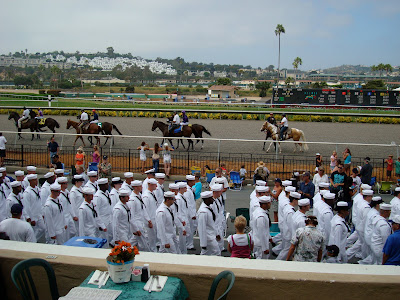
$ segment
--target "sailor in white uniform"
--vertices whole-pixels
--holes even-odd
[[[153,228],[148,228],[147,233],[149,246],[151,252],[157,252],[156,243],[157,245],[157,227],[155,221],[155,216],[157,208],[157,200],[154,191],[157,186],[157,182],[154,178],[150,178],[147,183],[147,189],[143,192],[142,197],[144,203],[149,217],[153,225]],[[143,182],[142,189],[143,189],[144,184]]]
[[[56,179],[56,177],[54,173],[52,172],[48,172],[43,176],[46,180],[43,184],[40,190],[40,195],[42,203],[43,207],[44,206],[47,200],[50,195],[50,185],[54,183]]]
[[[251,199],[250,204],[249,215],[250,213],[250,226],[252,226],[252,218],[254,211],[259,207],[259,198],[266,195],[269,189],[267,186],[256,186],[256,191],[255,196]]]
[[[3,184],[3,191],[5,194],[6,199],[11,192],[10,180],[7,176],[6,167],[0,167],[0,171],[1,175],[0,176],[2,177],[3,181],[2,186]],[[10,212],[10,211],[8,209],[7,214],[8,216]]]
[[[68,178],[66,177],[58,177],[56,181],[61,187],[59,198],[63,208],[64,217],[66,222],[67,227],[66,232],[66,239],[67,241],[71,238],[76,236],[77,234],[76,225],[75,227],[75,222],[78,221],[78,217],[73,206],[71,201],[69,197],[69,190],[67,189],[68,185]]]
[[[112,243],[113,239],[112,216],[112,211],[111,207],[112,207],[111,199],[109,196],[108,187],[109,187],[107,178],[100,178],[97,182],[99,188],[95,194],[93,198],[93,203],[96,207],[99,217],[104,225],[105,225],[108,231],[103,231],[102,237],[108,240],[108,244]]]
[[[10,239],[14,241],[29,242],[36,243],[36,238],[33,230],[30,224],[25,221],[20,219],[22,214],[23,208],[20,204],[13,204],[10,211],[12,217],[8,219],[4,220],[0,222],[0,232],[4,232]]]
[[[164,201],[164,195],[165,189],[164,191],[165,174],[163,173],[155,173],[155,178],[157,181],[157,187],[154,193],[157,199],[157,207],[163,203]]]
[[[20,170],[18,170],[14,172],[17,182],[18,180],[21,184],[22,190],[22,194],[25,190],[29,185],[30,184],[23,179],[25,179],[24,176],[24,171]]]
[[[260,180],[256,180],[256,184],[254,189],[250,195],[250,202],[251,200],[251,199],[255,197],[256,193],[256,187],[259,186],[265,186],[267,185],[266,181]]]
[[[122,184],[121,188],[126,190],[130,190],[132,193],[133,189],[131,185],[131,183],[133,180],[133,175],[135,175],[131,172],[125,172],[124,174],[125,180]]]
[[[216,215],[212,208],[212,203],[214,202],[213,195],[212,191],[201,192],[201,197],[203,201],[198,211],[198,230],[200,241],[201,255],[215,255],[220,256],[221,254],[220,248],[218,242],[221,238],[221,237],[216,230]]]
[[[396,215],[400,215],[400,187],[396,187],[394,193],[394,197],[390,202],[391,206],[392,206],[391,210],[391,214],[389,219],[391,219]]]
[[[376,264],[381,265],[383,257],[383,248],[385,244],[387,239],[392,232],[392,226],[388,221],[391,211],[392,205],[383,203],[380,206],[380,214],[374,220],[373,225],[373,229],[371,237],[371,248],[373,253],[373,257],[372,264]]]
[[[164,202],[157,208],[156,215],[156,222],[158,230],[157,233],[161,245],[159,251],[161,253],[180,253],[178,240],[176,234],[175,216],[171,209],[171,207],[175,201],[175,193],[170,191],[164,192]]]
[[[111,209],[113,209],[115,205],[119,202],[120,196],[118,192],[121,188],[123,181],[119,178],[121,177],[114,177],[113,179],[112,177],[111,186],[112,188],[110,192],[109,193],[110,199],[111,197]],[[131,188],[129,189],[123,189],[129,191],[131,194],[132,190]]]
[[[330,184],[325,182],[320,182],[319,185],[319,191],[314,195],[313,200],[313,215],[318,218],[317,219],[320,226],[321,222],[320,224],[320,205],[323,206],[321,202],[320,201],[323,194],[327,191],[329,191],[329,188]]]
[[[321,194],[320,195],[322,196],[318,203],[319,207],[319,212],[320,217],[318,219],[317,217],[318,223],[317,228],[324,234],[325,240],[325,241],[329,241],[331,226],[331,221],[334,216],[332,209],[333,206],[335,201],[336,195],[328,191]],[[327,249],[323,249],[323,254],[325,254]],[[315,207],[316,203],[314,201],[314,209]]]
[[[4,191],[3,179],[4,178],[0,177],[0,223],[3,219],[4,220],[9,217],[8,208],[8,204],[7,197]]]
[[[54,175],[55,174],[57,178],[62,177],[64,177],[64,169],[55,169],[54,171]]]
[[[63,208],[59,198],[61,187],[58,183],[53,183],[50,187],[50,194],[44,206],[44,216],[46,227],[47,232],[49,237],[49,243],[54,244],[63,245],[66,241],[66,234],[67,224],[64,217]]]
[[[113,231],[114,243],[117,244],[122,241],[126,242],[131,243],[133,239],[134,232],[137,233],[137,228],[134,227],[132,217],[131,211],[127,203],[129,201],[129,197],[131,193],[130,190],[120,189],[118,192],[119,196],[119,200],[117,204],[113,207]]]
[[[83,187],[82,192],[84,197],[84,201],[79,208],[79,236],[100,237],[100,231],[106,232],[107,228],[99,217],[96,206],[92,203],[93,197],[96,191],[89,187]]]
[[[253,221],[252,236],[254,240],[254,253],[257,259],[268,259],[269,255],[270,242],[271,238],[270,233],[270,222],[268,212],[271,206],[272,200],[270,196],[262,196],[258,198],[259,203],[259,207],[257,207],[253,213]]]
[[[30,223],[31,220],[28,214],[29,213],[28,206],[28,205],[23,198],[21,183],[18,181],[14,181],[10,183],[10,186],[12,190],[10,194],[8,196],[6,202],[7,202],[7,206],[8,216],[6,217],[11,217],[11,213],[10,215],[12,205],[15,204],[20,204],[25,210],[22,214],[21,219],[26,221]]]
[[[187,200],[188,202],[188,208],[189,214],[188,221],[189,225],[188,228],[190,228],[190,235],[188,232],[187,239],[187,249],[190,250],[195,250],[193,240],[194,233],[196,232],[197,228],[197,221],[196,217],[197,213],[196,208],[196,202],[193,187],[195,184],[195,176],[191,175],[186,175],[187,185],[187,191],[183,194]]]
[[[187,186],[186,182],[180,182],[178,183],[179,191],[177,196],[176,194],[176,203],[178,204],[180,211],[181,220],[185,223],[184,226],[184,231],[186,231],[186,235],[183,235],[183,231],[179,231],[179,246],[181,254],[187,254],[187,236],[191,234],[190,230],[189,219],[190,216],[189,211],[189,201],[184,195],[184,194],[187,190]]]
[[[95,189],[96,191],[97,192],[99,188],[97,181],[98,179],[98,175],[97,171],[89,171],[87,174],[89,178],[89,180],[85,185],[85,187],[89,187]]]
[[[27,177],[30,174],[36,174],[36,172],[37,168],[34,166],[28,166],[26,167],[27,171],[27,174],[24,179],[23,182],[24,180],[24,186],[27,187],[29,186],[29,183]]]
[[[292,231],[293,235],[295,233],[297,229],[302,228],[306,226],[305,222],[307,218],[306,214],[310,209],[310,200],[307,198],[303,198],[305,199],[300,199],[298,202],[298,207],[299,209],[293,214],[292,227]]]
[[[185,226],[187,225],[182,215],[182,210],[181,205],[177,203],[177,199],[179,191],[179,187],[178,184],[172,183],[169,184],[169,189],[170,191],[175,193],[175,200],[172,206],[171,205],[171,210],[175,217],[174,221],[175,221],[176,228],[178,232],[178,241],[179,245],[186,243],[186,233]],[[180,249],[179,247],[179,251],[180,253]]]
[[[84,183],[84,179],[82,175],[77,175],[77,174],[73,176],[72,182],[73,186],[72,187],[69,194],[69,198],[71,202],[71,207],[74,212],[74,216],[78,216],[78,220],[76,222],[74,218],[74,221],[75,227],[77,232],[79,232],[79,209],[83,202],[84,202],[84,198],[82,190],[82,187]]]
[[[142,192],[144,193],[148,188],[148,182],[150,179],[154,179],[155,177],[155,170],[154,168],[146,171],[145,172],[146,176],[147,176],[145,180],[143,181],[142,188]]]
[[[344,219],[349,215],[349,210],[348,203],[343,201],[339,201],[336,206],[336,210],[338,213],[332,218],[331,223],[331,228],[329,240],[329,245],[336,245],[339,249],[339,261],[342,263],[347,263],[348,259],[346,252],[346,248],[347,238],[350,232],[350,228]]]

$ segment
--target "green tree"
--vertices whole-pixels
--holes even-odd
[[[53,79],[55,83],[54,85],[56,89],[57,88],[58,88],[59,75],[61,75],[61,69],[58,67],[54,65],[55,66],[52,66],[50,70],[53,75]]]
[[[205,78],[209,78],[211,74],[209,73],[211,72],[204,72],[204,76]]]
[[[16,76],[14,79],[14,84],[17,86],[25,86],[29,87],[33,85],[33,81],[31,77],[32,76]]]
[[[363,86],[364,89],[386,89],[386,86],[383,80],[373,80],[369,81],[364,85]]]
[[[231,79],[230,78],[226,78],[226,77],[224,78],[218,78],[216,82],[217,85],[231,85],[232,83]]]
[[[300,57],[296,57],[293,62],[292,64],[295,70],[297,71],[300,65],[302,65],[302,59]]]
[[[384,70],[387,72],[387,76],[393,71],[393,67],[389,64],[385,64],[384,66]]]
[[[110,57],[114,57],[114,51],[113,47],[107,47],[107,55]]]
[[[266,97],[268,89],[272,86],[271,85],[269,82],[263,81],[257,81],[255,85],[255,87],[258,91],[259,89],[259,97]]]
[[[274,65],[269,65],[267,68],[267,69],[269,72],[273,72],[274,70]]]
[[[288,77],[285,79],[285,83],[287,87],[288,86],[295,82],[294,78],[290,77]]]
[[[275,31],[275,35],[278,36],[279,41],[279,45],[278,60],[278,83],[279,85],[280,69],[280,40],[281,34],[283,34],[285,33],[285,29],[282,24],[278,24],[276,27]]]

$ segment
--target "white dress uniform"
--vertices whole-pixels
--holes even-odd
[[[127,203],[131,211],[133,223],[138,230],[141,231],[142,236],[134,236],[133,241],[134,244],[138,243],[139,250],[149,252],[150,250],[147,237],[148,235],[148,231],[153,229],[148,228],[148,222],[152,220],[149,218],[146,207],[142,199],[141,193],[139,195],[134,192],[132,192],[129,199],[128,203]]]
[[[154,191],[155,197],[156,195],[157,203],[157,207],[159,207],[164,201],[164,195],[165,189],[164,191],[164,186],[157,183],[157,187]]]
[[[36,243],[36,238],[33,230],[31,225],[25,221],[24,221],[20,219],[13,218],[9,218],[0,222],[0,232],[5,232],[6,234],[10,239],[11,240],[16,241],[29,242]]]
[[[215,199],[212,205],[214,213],[216,214],[216,222],[217,232],[221,237],[220,241],[217,241],[219,245],[221,252],[224,248],[224,238],[223,240],[224,232],[225,228],[224,227],[225,222],[224,221],[224,215],[223,204],[220,196],[219,198]]]
[[[50,243],[55,243],[59,245],[63,245],[66,241],[65,226],[67,225],[64,217],[63,208],[58,198],[54,199],[49,196],[45,204],[44,209],[44,215],[47,233],[50,238],[55,236],[56,240],[50,239]]]
[[[391,207],[392,205],[391,212],[389,219],[391,219],[396,215],[400,215],[400,201],[399,197],[396,196],[390,201]],[[399,195],[400,197],[400,194]]]
[[[111,200],[111,207],[112,211],[113,209],[118,202],[120,201],[119,198],[118,190],[117,190],[114,188],[113,187],[109,193],[109,196]],[[127,190],[130,191],[130,189]]]
[[[171,209],[163,202],[157,209],[156,214],[157,234],[159,239],[161,243],[159,251],[161,253],[173,253],[177,254],[180,253],[178,240],[176,235],[175,218],[176,218]],[[170,248],[165,248],[166,243],[170,245]]]
[[[0,188],[0,222],[8,218],[8,208],[7,197],[4,191],[4,187],[1,183]]]
[[[372,255],[373,259],[371,263],[381,265],[382,263],[383,253],[382,251],[387,239],[392,232],[392,228],[389,222],[382,216],[378,215],[373,221],[373,229],[371,237],[371,245]]]
[[[148,188],[148,182],[149,178],[145,178],[143,181],[142,186],[142,193],[144,193]]]
[[[92,201],[96,208],[99,217],[107,229],[107,232],[102,231],[101,236],[106,239],[110,244],[113,240],[112,214],[111,203],[111,198],[109,197],[109,193],[108,191],[104,192],[100,190],[98,190],[95,194]]]
[[[100,237],[100,233],[99,228],[103,229],[107,228],[98,216],[97,210],[93,203],[88,204],[85,200],[79,208],[79,236]]]
[[[123,241],[131,243],[133,239],[133,232],[135,232],[138,230],[133,225],[131,211],[128,205],[124,204],[120,201],[113,207],[113,233],[114,241],[112,242],[119,241]]]
[[[317,228],[324,234],[325,240],[325,241],[329,241],[330,234],[331,228],[331,222],[334,215],[333,214],[332,208],[327,204],[321,200],[321,202],[323,202],[320,207],[320,217],[316,220],[318,220],[318,224]]]
[[[50,183],[49,185],[48,181],[45,181],[40,189],[40,195],[42,203],[42,206],[44,206],[47,200],[51,193],[50,190]]]
[[[93,189],[97,192],[99,189],[98,185],[96,181],[95,182],[91,182],[90,180],[82,187],[87,187]]]
[[[363,200],[363,197],[361,193],[357,193],[357,194],[353,196],[352,216],[352,222],[355,226],[357,224],[358,220],[358,205],[361,200]]]
[[[284,207],[283,215],[282,230],[281,229],[282,237],[282,249],[276,259],[279,260],[286,260],[289,249],[291,245],[291,241],[293,234],[293,216],[296,211],[295,210],[293,206],[289,204]]]
[[[185,224],[184,229],[186,232],[186,236],[183,235],[183,230],[179,230],[179,244],[180,252],[183,254],[187,254],[187,237],[191,234],[190,230],[189,219],[189,200],[184,196],[180,193],[176,196],[176,203],[178,204],[179,208],[179,212],[181,221],[186,223]]]
[[[27,186],[27,184],[25,180],[20,181],[21,184],[22,192],[24,192],[27,187],[29,186],[29,181]]]
[[[175,201],[171,206],[170,209],[172,212],[175,218],[174,220],[176,228],[178,232],[178,245],[180,245],[180,241],[186,240],[186,236],[183,236],[183,231],[185,230],[185,226],[183,225],[183,221],[184,221],[181,215],[181,209],[176,200]],[[178,249],[178,253],[181,253],[180,248],[179,246]]]
[[[217,176],[213,177],[210,183],[210,187],[214,185],[215,184],[217,184],[216,180],[218,179],[222,179],[223,181],[224,182],[219,184],[223,184],[223,189],[228,188],[229,186],[229,184],[225,176],[217,177],[215,177]],[[225,199],[227,198],[226,193],[227,192],[223,192],[222,194],[224,200]]]
[[[67,225],[66,234],[66,238],[67,242],[70,238],[77,236],[77,232],[74,220],[72,219],[77,216],[71,202],[69,198],[69,191],[66,189],[65,191],[61,191],[59,196],[59,200],[60,200],[62,205],[66,224]]]
[[[73,186],[70,191],[69,196],[70,201],[71,201],[72,208],[74,211],[74,213],[77,217],[78,215],[78,221],[74,221],[75,227],[76,227],[76,231],[79,232],[79,221],[80,223],[79,214],[79,209],[82,204],[84,201],[84,199],[82,191],[82,187],[77,188],[76,186]]]
[[[23,194],[23,198],[27,205],[28,213],[31,221],[35,221],[36,225],[32,227],[35,233],[36,239],[39,242],[44,235],[46,230],[44,221],[43,216],[43,208],[42,203],[40,197],[40,192],[38,187],[33,188],[30,186],[28,186]]]
[[[149,247],[151,252],[156,252],[157,250],[156,246],[157,240],[157,228],[155,220],[155,218],[157,207],[157,201],[156,197],[153,192],[150,192],[147,188],[147,190],[143,192],[142,197],[144,203],[149,217],[152,222],[153,226],[153,228],[151,228],[147,227],[147,231]]]
[[[336,215],[332,218],[331,223],[331,228],[329,240],[329,245],[336,245],[339,249],[339,253],[338,257],[339,257],[341,263],[347,263],[346,245],[347,237],[350,231],[350,229],[345,221],[346,220],[338,215]]]
[[[319,192],[315,194],[313,198],[313,214],[316,218],[317,216],[318,223],[320,219],[320,212],[322,205],[323,207],[321,193]]]
[[[368,212],[366,217],[364,229],[364,234],[365,244],[367,255],[366,253],[367,257],[357,263],[361,264],[372,264],[373,260],[373,253],[371,247],[371,235],[372,237],[374,219],[379,216],[379,212],[375,208],[371,208]]]
[[[121,189],[124,189],[132,192],[131,193],[133,192],[133,187],[125,181],[124,181],[121,186]]]
[[[198,211],[198,230],[200,241],[200,247],[207,247],[207,249],[201,249],[201,255],[217,255],[217,256],[221,255],[220,248],[216,239],[216,237],[218,234],[216,228],[216,215],[212,208],[208,206],[203,202],[200,207]]]
[[[254,253],[257,259],[268,259],[269,255],[264,253],[264,251],[269,250],[269,242],[270,238],[269,221],[268,212],[260,207],[258,207],[253,214],[253,222],[252,235],[254,239]]]
[[[12,192],[12,189],[10,185],[10,179],[7,177],[6,176],[3,180],[2,187],[3,185],[3,190],[7,199],[8,195]]]
[[[22,193],[20,193],[17,195],[16,195],[12,192],[8,195],[7,200],[7,212],[8,212],[7,216],[10,217],[11,217],[11,209],[12,205],[16,204],[20,204],[23,208],[21,219],[24,220],[28,219],[29,217],[28,212],[29,214],[29,211],[28,206],[23,198]]]
[[[371,209],[371,208],[368,202],[363,199],[363,200],[359,201],[358,206],[358,220],[356,226],[357,234],[358,232],[358,237],[361,243],[361,253],[362,259],[365,259],[368,255],[368,248],[365,239],[364,231],[365,229],[366,221],[368,213]]]
[[[293,218],[292,225],[292,233],[294,234],[296,231],[298,229],[306,226],[305,222],[307,218],[306,215],[299,210],[295,212],[292,217]]]
[[[190,230],[187,234],[187,248],[189,249],[194,248],[193,239],[194,234],[197,229],[197,219],[193,220],[193,217],[196,217],[197,212],[196,211],[196,202],[194,194],[194,192],[191,187],[187,186],[187,191],[182,195],[187,199],[188,203],[188,226],[187,226]]]

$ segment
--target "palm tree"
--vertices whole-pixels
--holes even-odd
[[[384,66],[384,70],[387,72],[387,76],[393,71],[393,67],[389,64],[385,64]]]
[[[282,33],[285,33],[285,29],[282,24],[278,24],[275,30],[275,34],[278,36],[279,40],[279,47],[278,64],[278,86],[279,84],[280,68],[280,37]]]
[[[382,63],[380,63],[377,67],[377,69],[380,73],[380,78],[382,78],[382,73],[385,69],[385,67],[386,65]]]
[[[299,65],[302,65],[302,59],[300,57],[296,57],[293,62],[292,64],[295,70],[298,70]],[[296,77],[295,80],[296,82]]]

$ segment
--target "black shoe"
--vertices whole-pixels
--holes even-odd
[[[220,252],[227,252],[227,249],[224,249]]]
[[[196,251],[196,248],[189,248],[186,250],[191,251]]]

